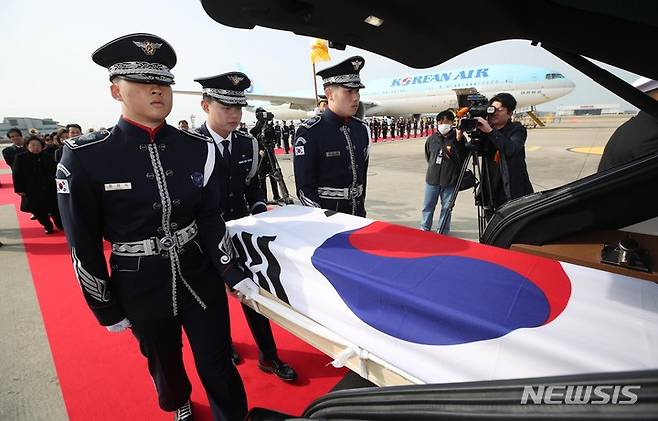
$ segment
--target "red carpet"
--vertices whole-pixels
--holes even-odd
[[[111,334],[98,324],[84,302],[73,272],[70,258],[63,233],[46,236],[37,221],[30,221],[29,215],[17,211],[21,230],[44,322],[70,420],[170,420],[172,416],[159,410],[154,388],[147,373],[146,362],[139,352],[136,341],[130,333]],[[281,358],[298,370],[299,378],[295,384],[285,384],[273,376],[261,372],[257,367],[257,351],[238,302],[230,299],[233,339],[238,350],[245,360],[238,368],[245,384],[250,407],[259,406],[299,415],[308,403],[333,387],[346,371],[326,366],[330,359],[277,326],[273,326]],[[210,413],[206,397],[195,371],[191,354],[186,344],[185,362],[193,384],[192,398],[197,420],[211,420]],[[11,204],[18,206],[18,197],[14,194],[10,174],[1,174],[0,205]],[[0,168],[6,168],[3,162]]]

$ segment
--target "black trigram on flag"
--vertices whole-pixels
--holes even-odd
[[[259,237],[247,232],[243,232],[238,235],[233,235],[232,240],[238,252],[242,264],[256,275],[259,284],[262,288],[275,295],[281,300],[289,305],[289,300],[281,282],[281,266],[273,254],[270,249],[270,245],[276,238],[276,236],[261,236]]]

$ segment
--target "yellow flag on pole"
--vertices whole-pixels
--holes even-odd
[[[328,41],[320,39],[314,39],[316,40],[312,43],[310,55],[311,62],[314,64],[318,62],[327,61],[331,60],[328,49]]]

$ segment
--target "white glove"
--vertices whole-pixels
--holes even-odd
[[[246,278],[234,285],[234,289],[243,295],[246,299],[252,299],[259,294],[260,288],[251,278]]]
[[[124,319],[117,323],[113,325],[109,326],[106,327],[109,332],[116,333],[121,332],[125,330],[130,327],[131,327],[131,325],[130,321],[126,318],[124,318]]]

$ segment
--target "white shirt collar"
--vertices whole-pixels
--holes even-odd
[[[229,151],[233,150],[232,149],[232,141],[231,143],[232,135],[233,131],[229,132],[227,138],[222,137],[222,136],[213,130],[207,122],[206,123],[206,127],[216,144],[220,149],[220,152],[224,153],[223,152],[223,146],[222,141],[227,140],[229,141]]]

